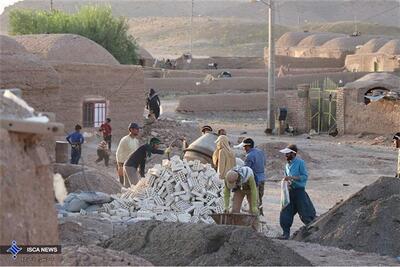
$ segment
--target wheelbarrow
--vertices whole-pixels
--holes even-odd
[[[234,225],[247,226],[252,228],[257,231],[259,227],[259,221],[257,215],[238,213],[220,213],[218,214],[212,214],[210,215],[217,224],[224,225]]]

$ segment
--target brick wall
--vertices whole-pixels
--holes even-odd
[[[56,120],[65,124],[65,128],[67,132],[73,131],[74,124],[82,124],[83,116],[83,101],[93,99],[105,99],[107,102],[107,117],[112,118],[113,135],[115,140],[126,134],[129,123],[135,121],[142,124],[145,102],[144,74],[141,67],[124,65],[77,64],[52,63],[53,67],[58,73],[61,79],[60,97],[62,101],[55,113],[56,113]],[[95,130],[93,129],[84,129],[87,130]]]
[[[346,68],[350,71],[369,71],[374,72],[374,62],[377,62],[378,71],[386,71],[391,72],[395,70],[400,67],[400,63],[395,56],[391,56],[384,54],[373,53],[369,54],[365,54],[347,55],[345,63]]]
[[[382,100],[365,105],[364,103],[359,101],[357,90],[348,90],[342,89],[338,91],[337,100],[337,122],[339,134],[354,134],[363,133],[380,134],[384,135],[391,133],[398,132],[400,128],[400,101],[386,100]]]
[[[215,80],[210,82],[209,84],[203,83],[204,77],[202,78],[149,78],[145,79],[145,84],[147,89],[153,88],[162,95],[173,94],[193,94],[216,93],[224,93],[228,92],[232,93],[243,92],[253,92],[266,91],[268,84],[267,77],[235,77]],[[276,90],[296,89],[298,84],[311,83],[317,80],[321,82],[327,77],[337,83],[341,80],[344,83],[352,82],[365,75],[367,73],[361,72],[336,72],[332,73],[320,73],[296,75],[292,75],[281,77],[276,79]],[[198,85],[195,83],[201,83]]]
[[[225,94],[203,95],[180,96],[177,111],[183,112],[226,111],[245,111],[266,110],[267,104],[267,93],[247,93],[245,94]],[[297,90],[283,90],[281,91],[277,91],[275,97],[275,107],[284,107],[288,108],[288,123],[296,128],[300,132],[308,132],[308,119],[307,115],[308,105],[308,97],[299,97]]]

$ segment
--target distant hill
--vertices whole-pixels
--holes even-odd
[[[354,29],[353,18],[362,22],[357,23],[358,30],[365,34],[400,36],[400,5],[399,0],[278,0],[275,7],[276,39],[286,31],[301,30],[352,33]],[[266,35],[267,7],[260,3],[250,3],[250,0],[194,0],[193,50],[195,55],[215,55],[262,56],[264,47],[267,39]],[[174,55],[189,51],[190,43],[190,28],[191,0],[54,0],[54,8],[73,13],[80,5],[95,4],[106,4],[111,6],[115,15],[127,16],[130,20],[131,32],[139,41],[141,45],[155,55]],[[49,0],[25,0],[7,8],[0,18],[0,32],[6,33],[8,25],[8,14],[11,9],[16,8],[49,9]]]
[[[305,30],[320,32],[330,32],[352,34],[356,29],[362,34],[379,35],[385,35],[397,37],[400,37],[400,27],[379,25],[375,23],[361,23],[357,22],[355,23],[351,21],[338,21],[340,22],[328,23],[315,23],[307,25],[302,26],[302,29]]]

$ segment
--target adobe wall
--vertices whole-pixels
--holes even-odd
[[[149,78],[145,79],[145,85],[147,89],[154,88],[160,95],[177,94],[194,94],[236,92],[256,92],[265,91],[269,85],[266,77],[236,77],[221,79],[217,79],[207,84],[203,83],[204,77],[202,78],[167,78],[163,79],[159,78]],[[367,73],[362,72],[336,72],[332,73],[320,73],[296,75],[290,75],[278,78],[276,78],[276,90],[296,89],[298,84],[312,83],[317,80],[322,83],[327,77],[337,83],[342,79],[343,84],[357,80]],[[198,85],[195,83],[201,83]]]
[[[267,106],[267,93],[261,93],[229,94],[196,95],[186,96],[179,97],[179,102],[177,107],[177,111],[182,112],[200,112],[211,111],[215,112],[222,111],[245,111],[266,110]],[[305,96],[300,98],[297,90],[282,90],[275,93],[275,107],[284,107],[288,108],[288,123],[296,128],[300,132],[304,132],[308,131],[308,118],[307,114],[308,106],[308,98]]]
[[[234,69],[243,68],[250,69],[255,68],[253,69],[263,68],[264,66],[263,57],[220,57],[198,58],[193,58],[189,64],[183,57],[176,59],[177,65],[176,69],[192,69],[190,70],[199,69],[209,69],[208,64],[214,62],[218,64],[218,69]]]
[[[6,246],[11,245],[11,240],[16,240],[18,245],[59,245],[57,214],[54,206],[53,179],[53,175],[50,169],[50,162],[44,149],[38,145],[40,137],[34,134],[10,132],[0,128],[0,228],[0,244]],[[59,255],[29,255],[29,261],[23,261],[26,255],[18,255],[16,260],[13,260],[10,254],[0,255],[0,266],[29,265],[46,265],[55,266],[60,265],[60,259]]]
[[[60,105],[56,112],[57,121],[64,123],[67,132],[73,131],[73,128],[76,123],[82,124],[83,114],[83,101],[94,98],[105,98],[107,102],[107,117],[111,117],[112,123],[114,141],[126,134],[129,122],[135,121],[141,124],[143,120],[143,112],[145,105],[145,97],[144,76],[142,68],[137,66],[121,65],[79,64],[66,64],[53,62],[52,66],[59,73],[61,80],[60,96],[62,100]]]
[[[384,54],[358,54],[354,55],[349,55],[346,57],[345,66],[347,70],[352,71],[365,71],[374,72],[374,62],[377,62],[378,71],[386,71],[391,72],[395,71],[395,69],[400,67],[400,62],[395,58],[397,57],[388,56]]]
[[[337,116],[338,130],[340,134],[355,134],[362,133],[380,134],[385,135],[389,133],[397,132],[400,128],[400,101],[385,100],[385,99],[365,105],[363,102],[357,102],[357,94],[356,90],[348,90],[340,89],[337,98],[338,103],[337,110]]]
[[[290,65],[291,68],[339,68],[344,66],[346,54],[341,54],[329,57],[326,55],[322,56],[296,57],[288,55],[275,55],[275,67]],[[265,57],[264,58],[265,64],[268,64],[268,48],[266,48],[264,53]]]
[[[17,88],[21,89],[25,101],[27,101],[35,110],[42,111],[46,111],[50,112],[58,106],[59,100],[60,79],[55,70],[51,66],[35,57],[27,54],[2,54],[0,57],[0,88]]]
[[[216,77],[223,71],[227,71],[231,73],[233,77],[267,77],[267,71],[265,67],[258,69],[237,69],[199,70],[172,70],[166,69],[162,70],[158,69],[145,69],[144,72],[145,78],[200,78],[198,79],[204,78],[208,73]],[[337,68],[292,68],[284,70],[286,75],[299,75],[303,74],[324,73],[343,72],[344,67],[339,67]],[[279,67],[276,71],[277,76],[279,72]]]

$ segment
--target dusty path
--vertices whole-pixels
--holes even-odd
[[[307,190],[314,203],[318,214],[324,213],[336,203],[341,200],[346,199],[352,194],[358,191],[363,187],[375,181],[380,176],[385,175],[392,176],[395,172],[397,156],[396,151],[390,147],[384,146],[374,146],[363,144],[349,144],[355,137],[346,137],[336,138],[329,136],[312,136],[310,140],[303,135],[293,137],[283,136],[267,136],[263,133],[265,126],[263,118],[266,116],[265,112],[236,112],[191,114],[182,114],[174,112],[177,100],[163,100],[164,115],[175,119],[196,120],[200,125],[209,124],[215,129],[223,128],[227,130],[229,138],[234,142],[241,136],[248,136],[253,138],[257,144],[286,143],[294,143],[311,157],[311,162],[307,162],[309,173],[309,180]],[[280,191],[279,176],[269,176],[269,180],[266,184],[263,202],[266,213],[265,217],[268,226],[272,231],[272,235],[280,233],[279,219],[280,205]],[[303,225],[296,215],[292,231],[296,230]],[[267,170],[267,177],[269,172],[279,173],[280,170]]]
[[[260,112],[185,114],[181,114],[174,111],[177,103],[176,99],[163,99],[163,117],[179,120],[193,120],[201,124],[210,124],[214,129],[225,128],[228,132],[228,136],[234,144],[240,136],[248,136],[253,138],[258,145],[263,144],[270,145],[274,143],[294,143],[311,158],[307,163],[310,175],[307,190],[314,203],[318,214],[322,214],[339,201],[345,199],[365,186],[373,182],[381,175],[391,176],[395,173],[396,151],[389,146],[374,146],[363,144],[351,144],[354,137],[346,137],[336,138],[329,136],[312,136],[310,140],[303,135],[293,137],[283,136],[266,136],[263,131],[265,127],[264,120],[265,112]],[[279,219],[280,203],[280,192],[279,175],[282,167],[277,166],[273,169],[267,169],[268,180],[265,187],[264,203],[265,219],[272,235],[280,233]],[[114,140],[110,167],[105,167],[103,163],[95,164],[97,139],[93,136],[85,146],[83,159],[86,165],[94,167],[116,178],[116,171],[113,163],[118,140]],[[296,230],[302,225],[297,215],[291,232]],[[282,157],[282,166],[285,162]],[[280,155],[276,151],[275,155]]]

